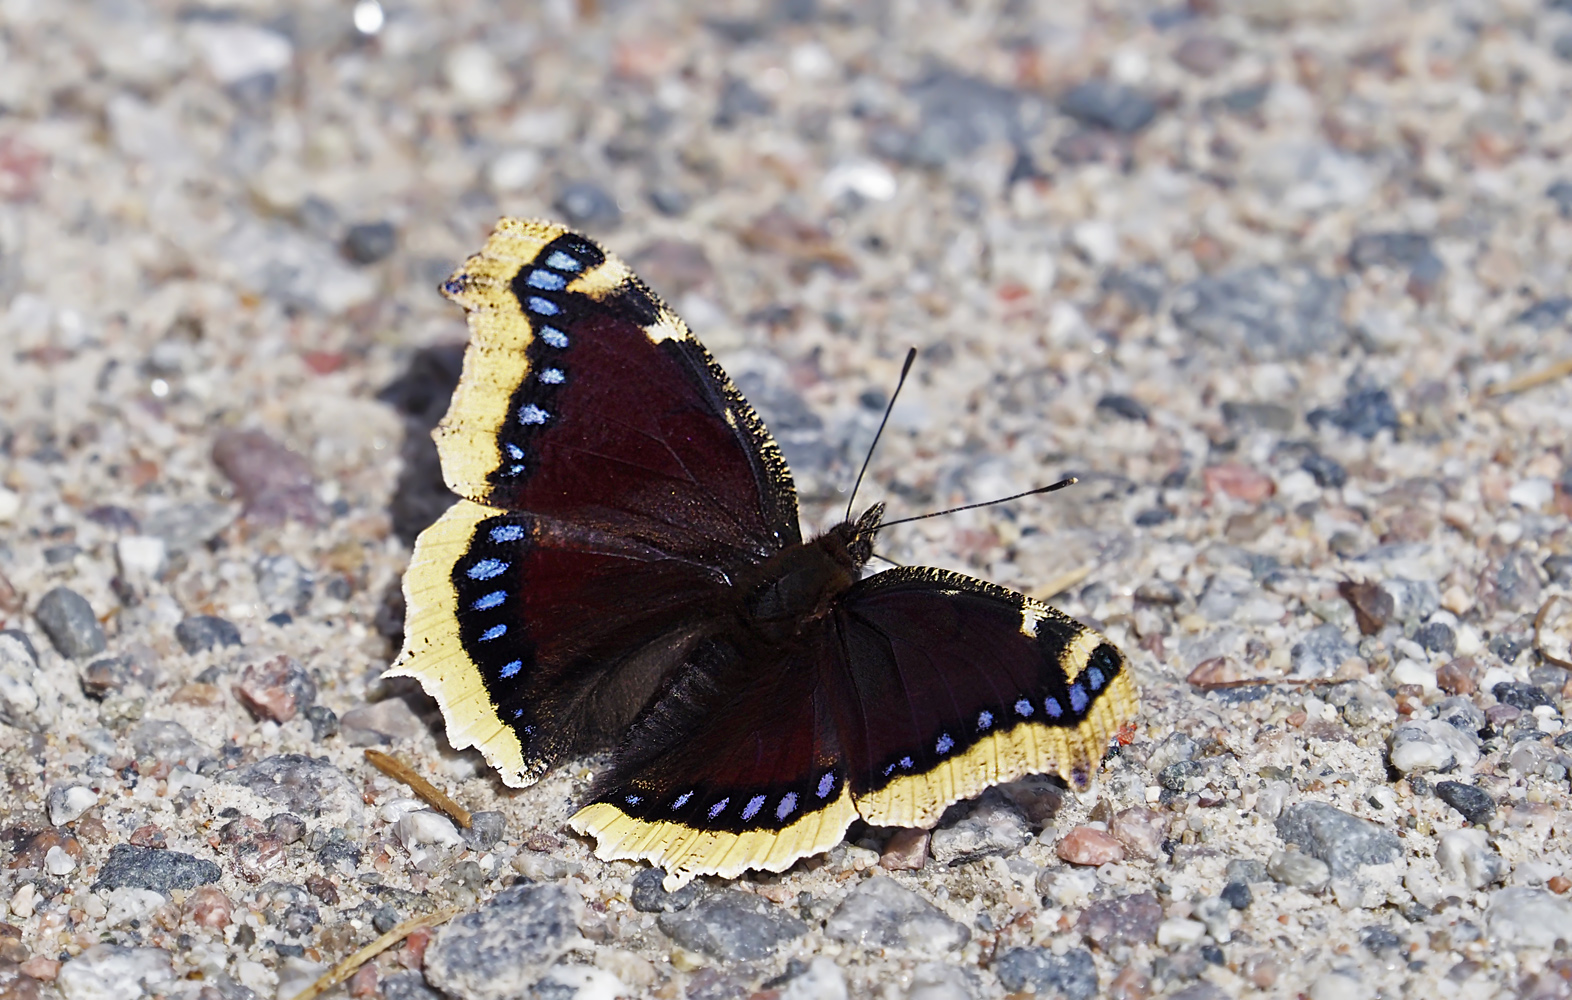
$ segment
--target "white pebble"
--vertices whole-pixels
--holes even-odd
[[[1206,933],[1206,926],[1199,921],[1185,918],[1175,918],[1163,921],[1158,927],[1157,942],[1159,946],[1167,948],[1182,947],[1199,943]]]
[[[21,510],[21,496],[16,492],[4,487],[0,487],[0,523],[7,523],[12,521]]]
[[[1485,831],[1475,828],[1450,831],[1442,835],[1435,855],[1439,867],[1446,878],[1466,885],[1469,889],[1478,890],[1505,877],[1508,868],[1503,858],[1490,848]]]
[[[15,915],[24,919],[33,915],[37,901],[37,891],[32,883],[24,883],[13,895],[9,903],[9,909]]]
[[[827,173],[821,183],[821,189],[827,199],[835,199],[850,192],[868,201],[877,202],[887,201],[897,193],[897,182],[895,177],[885,165],[872,160],[856,160],[836,166]]]
[[[383,821],[392,824],[396,823],[406,815],[423,810],[427,807],[419,800],[411,798],[396,798],[387,801],[379,807],[378,814]]]
[[[1522,480],[1513,485],[1508,492],[1508,498],[1514,505],[1535,511],[1541,510],[1554,499],[1554,487],[1549,479],[1538,477],[1530,477]]]
[[[166,546],[164,540],[155,536],[129,535],[119,539],[116,544],[116,555],[122,574],[129,578],[154,577],[163,569],[166,559]]]
[[[45,858],[45,868],[51,874],[57,876],[65,876],[76,869],[76,860],[61,847],[57,845],[51,847],[47,852]]]
[[[99,803],[98,795],[89,788],[82,786],[56,786],[49,792],[48,805],[50,822],[57,827],[74,821]]]
[[[448,846],[462,845],[462,839],[454,824],[446,817],[429,809],[407,813],[395,825],[395,836],[406,849],[411,852],[420,847],[433,844]]]
[[[1403,659],[1391,671],[1391,681],[1397,685],[1417,685],[1428,689],[1437,687],[1436,671],[1426,664],[1413,659]]]

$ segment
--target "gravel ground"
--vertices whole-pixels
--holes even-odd
[[[1193,0],[1188,4],[784,0],[755,4],[365,2],[0,0],[0,759],[9,787],[0,808],[0,1000],[288,1000],[328,965],[403,920],[453,906],[465,915],[384,953],[341,989],[391,999],[614,998],[1300,997],[1572,997],[1569,677],[1572,637],[1572,379],[1492,393],[1568,355],[1572,6],[1562,0]],[[397,585],[413,536],[447,504],[427,432],[446,406],[465,328],[434,287],[504,213],[564,218],[623,255],[682,312],[768,419],[794,467],[811,526],[833,521],[908,344],[923,352],[865,493],[898,515],[1000,495],[1074,473],[1083,485],[1049,498],[891,529],[881,541],[894,559],[958,568],[1044,597],[1105,629],[1130,655],[1143,685],[1143,717],[1089,793],[1024,780],[952,809],[934,834],[854,827],[846,844],[785,873],[662,893],[658,874],[596,859],[563,825],[595,762],[560,768],[531,790],[506,790],[473,754],[454,754],[419,691],[379,681],[402,631]],[[477,815],[464,832],[365,763],[367,746],[399,754]]]

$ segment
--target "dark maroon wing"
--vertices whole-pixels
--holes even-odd
[[[860,814],[871,823],[887,826],[931,826],[950,803],[979,794],[986,787],[1031,773],[1056,773],[1082,787],[1118,730],[1135,712],[1134,686],[1122,654],[1100,634],[1025,596],[972,578],[936,569],[906,568],[875,575],[854,585],[833,612],[846,666],[846,691],[836,700],[837,726],[846,756],[851,792]]]
[[[392,673],[416,677],[442,706],[453,746],[478,746],[509,784],[527,784],[565,753],[606,745],[660,691],[698,642],[719,627],[720,596],[738,571],[801,539],[790,473],[758,417],[684,325],[617,260],[583,237],[552,224],[503,220],[487,244],[443,288],[468,309],[471,334],[460,385],[436,435],[445,478],[462,499],[421,535],[406,578],[406,643]]]
[[[854,816],[835,724],[839,651],[827,622],[821,622],[799,643],[770,650],[737,646],[736,635],[720,636],[696,650],[680,684],[629,735],[626,750],[599,779],[594,799],[570,820],[575,829],[596,837],[598,857],[643,858],[663,867],[679,882],[699,873],[733,877],[750,868],[780,871],[802,857],[821,852],[839,842]]]
[[[437,435],[445,473],[454,491],[479,503],[568,522],[719,566],[758,559],[800,539],[795,495],[789,471],[758,416],[683,323],[618,261],[586,238],[553,225],[504,220],[487,245],[444,288],[469,310],[472,334],[463,380]]]

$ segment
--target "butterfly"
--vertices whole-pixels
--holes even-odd
[[[645,859],[665,869],[668,890],[704,873],[734,878],[750,868],[777,871],[838,844],[854,819],[888,827],[932,827],[948,805],[1029,773],[1054,773],[1085,788],[1108,743],[1136,711],[1136,690],[1126,659],[1107,638],[1042,603],[990,583],[940,569],[903,567],[863,576],[884,516],[881,503],[805,542],[791,473],[762,420],[684,323],[618,259],[584,236],[553,223],[503,219],[485,244],[441,288],[467,311],[471,337],[449,411],[434,432],[445,480],[460,499],[418,538],[405,581],[406,641],[388,675],[413,677],[439,703],[454,748],[477,747],[508,785],[525,787],[565,758],[610,749],[611,759],[568,824],[593,839],[600,859]]]

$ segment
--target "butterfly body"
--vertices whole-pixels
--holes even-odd
[[[1051,772],[1084,786],[1109,740],[1135,711],[1134,687],[1122,654],[1097,633],[1018,593],[944,570],[905,567],[863,577],[884,510],[881,504],[804,542],[789,471],[762,422],[707,352],[622,263],[582,236],[552,224],[503,220],[487,246],[443,287],[469,311],[472,337],[460,386],[436,435],[448,484],[463,498],[420,537],[406,579],[406,643],[391,673],[416,677],[441,705],[454,747],[477,746],[509,784],[525,786],[570,755],[609,748],[612,757],[570,825],[593,837],[603,858],[646,858],[667,868],[672,886],[702,872],[734,876],[749,868],[776,870],[837,844],[853,818],[884,826],[931,826],[949,803],[1023,774]]]

